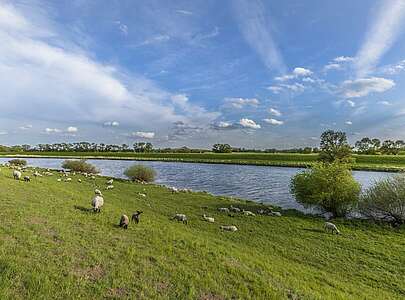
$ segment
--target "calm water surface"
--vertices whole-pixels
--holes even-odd
[[[240,198],[274,204],[285,209],[293,208],[306,212],[311,212],[298,203],[296,201],[289,191],[289,183],[292,176],[304,169],[297,168],[258,166],[236,165],[206,164],[148,161],[138,162],[130,161],[108,160],[91,159],[87,161],[96,166],[100,169],[102,175],[121,178],[125,178],[123,171],[132,164],[143,164],[154,168],[157,172],[157,183],[180,188],[187,188],[199,191],[207,191],[215,195],[219,195],[234,196]],[[364,189],[375,181],[391,175],[393,173],[362,171],[353,171],[354,176]],[[34,166],[46,168],[60,168],[64,159],[32,158],[26,158],[27,161],[30,166]],[[11,158],[0,158],[0,163],[8,162]]]

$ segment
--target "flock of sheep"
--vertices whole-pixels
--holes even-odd
[[[264,209],[260,209],[255,213],[251,211],[242,209],[232,205],[229,207],[222,207],[218,208],[218,212],[228,213],[229,216],[235,216],[232,214],[239,213],[243,215],[254,217],[256,214],[280,217],[282,216],[280,212],[274,211],[269,208],[265,210]],[[94,212],[101,212],[101,209],[104,204],[104,200],[102,192],[98,189],[94,190],[95,195],[91,202],[92,208]],[[27,167],[18,167],[10,165],[6,165],[13,169],[13,178],[20,181],[22,177],[22,173]],[[324,230],[333,233],[340,234],[340,232],[335,224],[328,222],[324,222]],[[185,224],[188,224],[188,217],[184,214],[176,213],[172,218],[172,220],[176,220]],[[120,219],[119,226],[125,229],[127,229],[129,225],[129,219],[127,215],[123,214]],[[239,229],[233,225],[221,225],[220,230],[234,232]],[[140,222],[140,215],[144,212],[140,211],[136,211],[132,216],[131,220],[137,224]],[[180,189],[173,187],[169,187],[169,189],[172,193],[189,192],[192,190],[186,189]],[[70,172],[60,171],[62,177],[65,177],[64,181],[69,182],[73,180],[70,176],[69,178]],[[215,223],[215,219],[203,213],[202,218],[205,222]],[[110,190],[114,188],[113,183],[113,179],[109,179],[106,183],[106,190]],[[89,177],[94,180],[96,176],[87,173],[82,173],[85,177]],[[34,169],[33,176],[38,177],[44,176]],[[22,178],[26,182],[31,182],[30,176],[26,175]],[[52,176],[53,174],[49,168],[43,175]],[[147,197],[144,193],[137,194],[142,197]],[[57,181],[61,182],[63,178],[58,178]],[[82,179],[77,179],[80,184]],[[74,171],[71,175],[75,175]]]

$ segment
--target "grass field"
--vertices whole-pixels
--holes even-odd
[[[318,155],[314,154],[275,153],[241,153],[221,154],[206,152],[208,153],[144,153],[122,152],[60,152],[37,152],[24,155],[20,153],[0,153],[0,156],[15,156],[22,157],[26,156],[39,157],[57,157],[86,158],[142,160],[169,161],[207,163],[238,164],[278,166],[293,167],[307,167],[317,161]],[[394,172],[405,171],[405,155],[353,155],[355,162],[351,167],[356,170],[365,170],[388,171]]]
[[[135,184],[121,180],[114,180],[114,190],[104,190],[106,178],[97,177],[96,181],[79,176],[72,176],[72,182],[57,182],[56,176],[34,178],[28,183],[12,179],[12,171],[4,167],[0,170],[0,299],[95,299],[99,298],[158,299],[381,299],[403,299],[405,295],[405,228],[395,229],[362,221],[334,220],[343,235],[331,235],[322,231],[323,219],[284,211],[282,217],[258,216],[254,217],[230,216],[218,212],[216,208],[232,204],[253,210],[259,209],[259,204],[201,193],[185,193],[173,194],[160,186]],[[105,204],[99,215],[88,211],[95,185],[103,189]],[[136,210],[144,210],[140,224],[131,223],[128,231],[117,227],[121,213],[129,215]],[[189,224],[185,225],[169,219],[176,212],[189,215]],[[220,232],[219,225],[232,225],[239,227],[237,232]],[[202,221],[201,215],[205,212],[217,220],[214,224]],[[139,192],[148,194],[146,198],[140,197]],[[84,181],[78,184],[77,178]]]

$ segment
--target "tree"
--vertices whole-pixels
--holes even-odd
[[[397,146],[396,142],[395,142],[391,140],[385,140],[382,144],[381,148],[380,149],[383,154],[390,154],[394,155],[398,154],[399,150],[399,149]]]
[[[324,162],[332,162],[336,161],[346,162],[350,161],[351,153],[351,148],[347,141],[346,133],[339,131],[328,130],[322,133],[321,137],[320,148],[319,159]]]
[[[358,152],[364,154],[375,154],[378,148],[375,147],[375,145],[371,139],[367,137],[365,137],[355,143],[355,146]]]
[[[332,163],[317,163],[309,170],[296,174],[291,180],[290,189],[297,201],[307,207],[317,207],[336,216],[345,216],[358,201],[360,190],[360,185],[355,180],[347,165],[336,161]]]
[[[133,148],[134,146],[134,151],[137,152],[141,153],[145,152],[149,152],[153,151],[153,145],[151,143],[147,142],[148,143],[142,142],[136,142],[138,143],[134,143]]]
[[[228,144],[214,144],[212,150],[215,153],[231,153],[232,151],[232,147]]]

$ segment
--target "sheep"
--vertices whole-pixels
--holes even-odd
[[[138,193],[138,195],[142,197],[146,197],[146,194],[142,193]]]
[[[180,221],[187,225],[188,221],[187,216],[184,214],[175,214],[173,218],[171,219],[174,220]]]
[[[58,178],[57,181],[60,182],[63,180],[60,178]]]
[[[101,210],[102,205],[103,207],[104,201],[103,197],[102,197],[98,195],[96,195],[92,200],[92,205],[94,212],[100,212]]]
[[[71,182],[72,180],[73,179],[69,177],[65,179],[65,182]]]
[[[30,182],[30,177],[28,176],[24,176],[24,181],[26,182]]]
[[[81,183],[82,183],[82,181],[79,177],[78,182]]]
[[[330,230],[333,235],[334,231],[336,234],[340,234],[340,232],[336,226],[335,224],[329,222],[325,222],[324,225],[324,229],[325,231],[329,231]]]
[[[132,221],[133,221],[137,224],[138,224],[140,220],[140,215],[144,212],[142,211],[136,211],[132,216]]]
[[[98,189],[95,189],[94,191],[95,195],[97,195],[102,196],[102,192]]]
[[[219,210],[217,211],[224,212],[229,212],[229,208],[221,207],[217,209]]]
[[[95,177],[94,175],[90,177],[92,178],[90,179],[93,179],[94,181]]]
[[[123,214],[120,219],[119,226],[125,229],[129,228],[128,227],[129,221],[128,215],[127,217],[125,214]]]
[[[204,213],[203,215],[203,219],[208,222],[213,223],[215,222],[215,219],[212,217],[207,217]]]
[[[22,175],[23,174],[19,171],[15,170],[13,172],[13,178],[17,180],[20,180]]]
[[[108,185],[106,188],[106,190],[109,190],[114,188],[114,186],[112,185]]]
[[[221,230],[234,232],[238,230],[238,228],[236,226],[232,225],[226,225],[224,226],[225,225],[221,226],[220,227]]]
[[[253,212],[245,210],[243,210],[243,214],[246,216],[256,216]]]
[[[175,187],[169,187],[169,190],[173,193],[177,193],[180,191]]]
[[[107,181],[106,184],[108,185],[112,185],[113,183],[113,179],[111,179]]]
[[[283,215],[279,212],[275,211],[270,211],[269,215],[274,216],[280,217]]]
[[[229,209],[230,211],[235,212],[237,213],[241,211],[241,209],[237,207],[235,207],[231,205]]]

